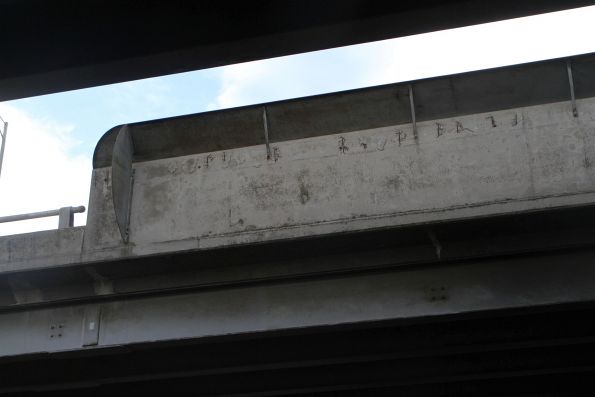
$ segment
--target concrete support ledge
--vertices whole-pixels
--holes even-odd
[[[68,228],[0,237],[0,273],[17,272],[39,268],[56,267],[80,263],[85,226]]]

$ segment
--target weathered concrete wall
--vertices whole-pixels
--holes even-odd
[[[494,85],[489,72],[474,76],[466,75],[453,86],[450,77],[430,82],[442,90],[432,91],[417,85],[420,101],[409,109],[412,90],[399,85],[320,97],[130,125],[132,141],[143,142],[125,156],[134,171],[133,183],[110,168],[117,128],[107,133],[99,144],[91,184],[86,227],[0,238],[0,356],[69,350],[143,342],[321,326],[594,301],[592,217],[595,199],[595,97],[583,76],[575,118],[570,101],[560,101],[569,86],[561,62],[544,66],[559,79],[554,81],[555,99],[547,95],[553,86],[538,86],[541,96],[534,97],[533,83],[511,69],[506,72],[522,84]],[[128,244],[124,242],[116,221],[112,186],[115,177],[123,188],[132,187]],[[548,211],[522,226],[529,214],[499,218],[491,216],[572,207],[578,212],[568,220],[570,210]],[[303,241],[297,237],[339,235],[342,245],[320,248],[334,238]],[[481,103],[481,111],[473,107],[487,86],[494,94]],[[409,120],[411,110],[422,108],[416,131]],[[383,233],[344,235],[340,233],[381,229]],[[293,253],[312,247],[314,251],[302,257]],[[269,110],[269,132],[261,116]],[[394,231],[407,238],[396,244]],[[177,150],[191,136],[183,155]],[[247,244],[233,249],[198,251]],[[356,240],[357,248],[341,251]]]
[[[568,102],[557,103],[418,123],[417,140],[410,124],[276,143],[268,160],[265,145],[136,163],[132,202],[129,246],[123,247],[114,221],[110,193],[109,168],[95,170],[85,246],[86,254],[105,249],[133,255],[263,241],[319,234],[520,211],[593,202],[595,195],[595,174],[592,163],[595,158],[595,99],[579,100],[580,118],[573,117]]]
[[[410,123],[276,143],[272,144],[270,160],[264,145],[135,163],[129,244],[123,244],[115,219],[111,187],[111,169],[107,167],[93,170],[87,226],[83,229],[0,238],[0,269],[7,271],[164,253],[357,230],[395,226],[584,204],[595,202],[595,175],[593,164],[595,157],[595,99],[578,100],[579,118],[573,117],[569,102],[563,102],[421,122],[417,124],[417,139]]]

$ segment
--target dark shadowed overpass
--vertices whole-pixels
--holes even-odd
[[[231,2],[227,1],[86,0],[82,1],[53,0],[1,0],[0,5],[0,101],[114,83],[247,61],[335,47],[560,10],[593,4],[593,0],[486,0],[482,1],[460,0],[411,0],[389,1],[367,0],[336,0],[320,1],[308,0]]]

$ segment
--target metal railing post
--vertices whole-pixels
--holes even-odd
[[[74,216],[73,207],[63,207],[59,209],[59,213],[58,215],[59,217],[58,228],[61,229],[65,228],[72,227],[74,223]]]

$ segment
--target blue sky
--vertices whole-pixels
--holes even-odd
[[[591,52],[595,52],[595,6],[584,8],[383,41],[186,73],[0,103],[0,115],[9,122],[9,133],[3,169],[0,178],[0,215],[46,210],[68,205],[87,205],[92,151],[101,135],[115,125],[126,123],[264,102],[482,69]],[[48,219],[0,225],[0,235],[53,228],[58,220]],[[85,216],[77,216],[77,224],[84,224]]]
[[[81,143],[72,148],[72,154],[91,155],[95,145],[101,134],[116,125],[131,122],[182,114],[204,111],[212,99],[212,95],[218,90],[219,82],[216,71],[209,70],[196,73],[186,73],[153,79],[141,80],[123,84],[104,86],[30,98],[8,103],[38,118],[55,120],[60,123],[73,125],[71,135]]]

